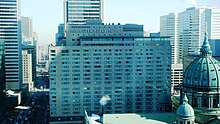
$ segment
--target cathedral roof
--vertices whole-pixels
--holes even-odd
[[[189,65],[186,69],[184,75],[184,80],[183,85],[187,85],[199,87],[219,87],[220,85],[220,62],[213,58],[211,55],[212,52],[208,41],[207,34],[206,32],[203,44],[200,50],[200,57],[196,59],[191,63]]]

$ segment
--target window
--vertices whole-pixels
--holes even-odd
[[[69,50],[62,50],[62,53],[69,53]]]
[[[55,50],[51,50],[51,53],[55,53],[56,51]]]

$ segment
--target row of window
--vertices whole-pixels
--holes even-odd
[[[89,52],[87,53],[93,52],[97,53],[98,51],[98,53],[105,52],[113,52],[111,51],[120,52],[124,51],[127,52],[136,52],[141,53],[139,52],[144,52],[144,49],[113,49],[115,50],[111,49],[96,49],[92,50],[90,49],[86,49],[82,50],[82,51],[78,49],[76,49],[72,50],[62,50],[61,53],[71,53],[71,51],[74,53],[77,52],[77,53],[84,52]],[[150,52],[148,51],[152,52],[155,50],[153,49],[145,49],[146,52]],[[50,53],[56,53],[56,50],[50,50]],[[164,52],[164,50],[161,50],[159,49],[155,52]]]

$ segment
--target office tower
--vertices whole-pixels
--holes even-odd
[[[75,123],[82,123],[83,117],[83,110],[87,110],[88,112],[101,113],[101,106],[99,102],[103,95],[107,95],[112,99],[104,109],[105,113],[128,113],[132,112],[141,113],[157,112],[157,99],[163,92],[164,86],[167,87],[167,91],[170,96],[170,80],[171,58],[170,37],[143,37],[143,25],[91,25],[82,26],[78,26],[74,25],[67,27],[67,46],[53,46],[49,47],[50,75],[50,113],[51,121],[67,121],[65,122],[75,121]]]
[[[209,35],[208,38],[214,40],[219,40],[220,38],[219,31],[220,33],[220,17],[219,19],[220,13],[220,9],[216,7],[207,7],[203,13],[201,15],[201,23],[202,23],[201,27],[201,31],[204,32],[208,32]],[[204,39],[204,37],[202,37],[202,42]],[[202,34],[204,34],[203,32]]]
[[[95,19],[99,19],[103,20],[103,0],[82,0],[64,0],[64,24],[66,28],[67,23],[76,24],[85,24],[86,22],[86,20]]]
[[[1,23],[0,28],[0,39],[2,39],[5,43],[5,70],[6,86],[6,90],[10,90],[8,89],[15,90],[19,90],[21,87],[22,81],[21,62],[21,46],[20,48],[21,42],[21,31],[20,12],[20,0],[0,0],[0,19]]]
[[[29,85],[28,86],[28,90],[31,91],[33,90],[33,86],[32,73],[32,55],[30,52],[29,54],[27,50],[22,50],[22,80],[23,84]]]
[[[217,45],[220,38],[220,36],[218,35],[220,31],[220,27],[217,25],[220,25],[220,10],[214,7],[209,7],[203,6],[201,7],[196,7],[188,8],[184,11],[179,13],[176,15],[173,13],[163,16],[161,16],[160,21],[160,30],[161,36],[171,36],[172,52],[173,63],[172,68],[173,66],[172,71],[179,70],[180,68],[179,69],[180,64],[186,65],[187,64],[182,62],[187,61],[188,57],[188,55],[192,55],[195,56],[199,54],[199,50],[201,46],[201,44],[204,39],[204,33],[202,33],[206,31],[210,34],[209,39],[211,39],[212,49],[218,49]],[[177,84],[177,82],[173,82],[176,80],[172,80],[172,84]],[[182,80],[182,77],[177,78]],[[215,56],[217,52],[214,51]]]
[[[178,28],[177,26],[178,22],[177,18],[178,19],[176,14],[172,13],[171,13],[167,15],[165,15],[160,17],[160,36],[170,36],[171,38],[172,54],[172,64],[176,64],[180,62],[177,61],[179,60],[178,55],[179,54],[178,51],[178,45],[177,41],[178,36],[177,35]]]
[[[180,86],[182,83],[183,74],[182,76],[183,71],[182,66],[180,59],[181,60],[179,55],[178,40],[178,33],[177,35],[178,29],[178,18],[177,14],[172,13],[168,13],[170,14],[162,16],[160,18],[160,35],[163,36],[170,36],[171,38],[172,57],[171,75],[171,88],[172,94],[176,94],[180,90]]]
[[[37,59],[36,46],[34,45],[22,45],[22,51],[27,51],[28,56],[30,53],[31,55],[31,68],[32,72],[28,74],[30,75],[31,73],[31,78],[35,85],[36,81],[36,73]],[[28,66],[30,65],[29,63]],[[22,59],[23,61],[23,58]]]
[[[220,24],[220,19],[219,17],[220,13],[219,9],[218,9],[214,7],[208,7],[204,6],[206,7],[195,7],[189,8],[182,12],[178,14],[178,41],[179,45],[180,55],[181,58],[186,55],[199,55],[199,50],[204,39],[204,32],[207,31],[209,35],[210,33],[209,39],[219,39],[220,36],[218,35],[220,30],[220,26],[216,26]]]
[[[178,33],[179,39],[178,37],[179,45],[180,56],[182,59],[182,57],[187,55],[190,54],[198,55],[199,49],[201,45],[200,41],[201,39],[201,13],[204,12],[205,8],[199,8],[191,7],[193,8],[188,8],[184,11],[178,14],[178,21],[179,19],[178,26]]]
[[[0,122],[3,118],[4,120],[5,106],[5,92],[4,94],[5,86],[5,73],[4,69],[5,65],[4,60],[5,60],[4,55],[5,48],[4,43],[4,41],[0,40],[0,100],[1,98],[0,107]]]
[[[65,41],[65,37],[64,24],[60,24],[58,27],[58,33],[56,33],[56,46],[65,46],[66,45]]]
[[[21,19],[21,23],[22,35],[22,42],[31,41],[33,41],[33,29],[32,18],[28,17],[23,17],[22,15]]]
[[[33,45],[36,46],[36,63],[40,62],[39,61],[39,54],[40,56],[39,51],[39,45],[38,41],[39,43],[38,38],[38,34],[35,32],[33,32]]]
[[[220,32],[220,9],[214,8],[212,9],[207,9],[202,15],[202,17],[205,19],[201,20],[204,22],[205,21],[208,26],[207,27],[208,29],[207,30],[210,34],[210,36],[208,38],[210,39],[210,43],[212,51],[212,56],[219,57],[220,55],[220,34],[219,36]],[[203,28],[203,32],[207,31],[205,30],[207,29]],[[206,25],[202,26],[205,27],[205,26]]]

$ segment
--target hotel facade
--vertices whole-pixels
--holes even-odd
[[[84,109],[88,112],[101,113],[101,106],[99,102],[102,96],[108,95],[111,99],[105,107],[104,112],[107,113],[129,113],[133,112],[138,113],[149,113],[158,111],[157,104],[158,98],[163,92],[165,87],[168,94],[170,94],[171,80],[170,74],[171,66],[171,54],[170,37],[143,37],[143,25],[113,25],[91,24],[77,27],[76,25],[70,25],[67,28],[66,46],[53,46],[49,47],[50,77],[50,113],[51,121],[74,121],[80,123],[84,117],[83,113]]]

